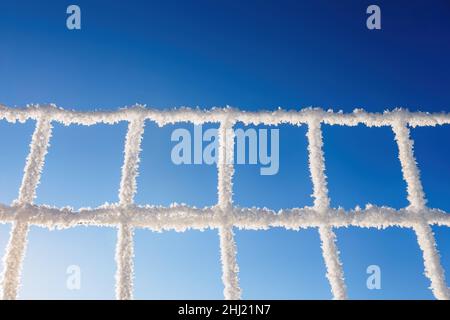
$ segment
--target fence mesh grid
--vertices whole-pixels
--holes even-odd
[[[0,223],[12,223],[12,228],[3,261],[4,267],[1,281],[2,299],[17,299],[22,264],[26,248],[29,226],[34,225],[50,228],[70,228],[81,224],[114,227],[118,227],[118,237],[116,247],[116,299],[133,299],[133,236],[135,227],[155,230],[218,229],[225,299],[241,299],[233,228],[260,230],[276,227],[297,230],[301,228],[318,228],[327,276],[334,299],[347,299],[344,274],[333,229],[350,226],[372,228],[402,227],[414,230],[423,256],[425,274],[430,282],[430,288],[437,299],[450,299],[450,295],[431,225],[450,226],[450,216],[444,210],[428,208],[413,150],[413,141],[410,135],[410,129],[419,126],[432,126],[450,124],[450,114],[440,113],[411,112],[399,109],[382,113],[371,113],[358,109],[351,113],[327,111],[317,108],[287,111],[281,109],[274,111],[247,112],[231,108],[215,108],[208,110],[184,108],[163,110],[147,108],[139,105],[114,111],[102,111],[84,112],[65,110],[52,105],[44,106],[30,105],[25,108],[11,108],[0,105],[0,119],[14,123],[32,119],[36,121],[18,197],[11,205],[0,204]],[[117,203],[104,205],[97,208],[75,210],[33,204],[52,133],[52,123],[91,125],[102,123],[113,125],[121,121],[128,121],[128,127],[124,147],[124,158]],[[200,124],[213,122],[219,123],[218,138],[218,201],[215,206],[202,208],[176,204],[166,207],[148,205],[140,206],[134,204],[134,196],[137,190],[136,178],[139,171],[139,159],[142,138],[146,121],[154,121],[160,126],[181,122]],[[307,126],[309,166],[313,189],[314,204],[310,207],[284,209],[276,211],[265,208],[242,208],[233,205],[234,143],[233,127],[238,121],[246,125],[273,125],[286,124]],[[391,126],[398,147],[400,164],[406,185],[409,206],[398,210],[388,207],[367,205],[365,209],[348,210],[331,208],[326,179],[322,132],[322,124],[329,125],[354,126],[361,124],[371,127]]]

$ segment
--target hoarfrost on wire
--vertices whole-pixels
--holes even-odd
[[[299,110],[285,110],[248,112],[228,107],[207,110],[184,108],[160,110],[138,105],[113,111],[100,111],[84,112],[65,110],[52,105],[30,105],[25,108],[11,108],[0,105],[0,119],[15,123],[32,119],[36,120],[36,128],[32,137],[18,198],[12,205],[0,204],[0,223],[9,223],[13,225],[3,262],[4,268],[1,278],[2,299],[17,299],[22,264],[26,249],[28,229],[31,224],[50,228],[69,228],[81,224],[114,227],[118,227],[118,238],[116,248],[116,298],[121,299],[133,299],[133,237],[135,228],[147,228],[153,230],[217,229],[219,233],[223,283],[225,299],[241,299],[241,289],[239,284],[236,243],[234,239],[233,228],[263,230],[273,227],[282,227],[295,230],[312,227],[318,228],[327,276],[334,299],[347,299],[347,293],[334,228],[353,226],[368,228],[385,228],[394,226],[410,228],[416,233],[418,244],[423,254],[425,274],[429,279],[432,292],[439,299],[450,299],[449,293],[431,225],[441,225],[450,227],[450,216],[441,210],[428,208],[413,150],[413,141],[410,136],[410,128],[450,124],[450,114],[440,113],[411,112],[401,109],[379,113],[370,113],[360,109],[347,113],[311,108]],[[200,124],[211,122],[219,122],[218,201],[217,206],[201,208],[175,204],[168,207],[154,206],[138,206],[134,204],[134,195],[137,189],[136,178],[139,172],[139,155],[146,120],[154,121],[160,126],[181,122]],[[71,208],[58,208],[33,204],[52,134],[52,121],[64,124],[94,125],[99,123],[114,124],[126,120],[129,124],[124,146],[124,161],[117,203],[104,205],[94,209],[86,208],[75,211]],[[233,127],[236,122],[257,125],[262,124],[271,125],[288,124],[309,126],[307,131],[310,174],[313,186],[314,207],[284,209],[276,212],[266,208],[240,208],[233,205],[233,159],[234,142]],[[364,209],[358,207],[348,212],[340,208],[330,208],[325,170],[321,124],[351,126],[362,124],[371,127],[388,126],[392,128],[398,148],[403,177],[406,183],[409,207],[399,210],[369,205]]]

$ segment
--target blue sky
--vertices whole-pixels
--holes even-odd
[[[10,106],[23,106],[28,103],[55,103],[62,107],[80,110],[112,109],[140,102],[158,108],[185,106],[212,107],[230,105],[248,110],[318,106],[349,112],[358,106],[376,112],[399,107],[427,111],[450,111],[450,3],[446,1],[242,1],[90,1],[1,1],[0,6],[0,103]],[[82,227],[61,231],[49,231],[33,227],[30,233],[20,293],[21,298],[114,298],[114,255],[116,229]],[[117,200],[126,123],[117,126],[67,127],[56,124],[36,200],[37,204],[94,206]],[[288,231],[273,229],[268,231],[236,231],[241,284],[244,298],[298,299],[331,298],[322,257],[317,230]],[[369,203],[400,208],[408,204],[392,132],[387,128],[325,127],[323,134],[331,204],[349,209]],[[223,298],[217,230],[157,233],[137,229],[135,241],[135,298]],[[401,229],[375,230],[347,228],[336,231],[350,297],[355,299],[432,298],[423,270],[422,258],[413,231]],[[206,165],[176,166],[170,161],[171,132],[182,125],[159,127],[147,122],[144,136],[142,158],[136,203],[169,205],[173,201],[199,206],[212,205],[217,201],[215,167]],[[282,125],[280,129],[280,170],[276,176],[260,176],[258,166],[236,166],[234,203],[241,206],[298,207],[312,204],[312,190],[307,163],[306,128]],[[429,206],[450,210],[449,127],[414,129],[415,149]],[[9,203],[16,198],[34,124],[13,125],[0,121],[0,202]],[[434,228],[444,268],[450,271],[450,229]],[[66,27],[66,7],[71,4],[80,5],[82,14],[82,30],[70,32]],[[366,7],[378,3],[382,13],[382,30],[370,31],[366,28]],[[66,267],[79,264],[82,274],[81,290],[71,291],[66,288]],[[368,290],[366,268],[373,264],[380,265],[382,274],[382,290]],[[9,225],[0,225],[0,249],[3,253],[8,237]]]

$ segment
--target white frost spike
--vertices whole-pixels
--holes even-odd
[[[325,167],[323,151],[323,141],[320,120],[312,118],[308,125],[307,137],[308,139],[309,165],[313,187],[314,209],[326,219],[328,213],[329,205],[328,191],[325,173]],[[327,271],[327,277],[330,284],[334,299],[347,299],[342,266],[339,257],[339,253],[336,246],[336,238],[332,228],[326,225],[319,227],[319,233],[322,245],[323,256]]]
[[[219,143],[218,162],[218,196],[219,202],[218,206],[224,219],[223,225],[219,228],[220,246],[222,269],[222,278],[224,285],[224,297],[228,300],[236,300],[241,298],[241,291],[239,286],[238,273],[238,267],[236,259],[236,247],[231,224],[227,223],[228,215],[232,215],[232,180],[234,172],[234,167],[233,163],[234,155],[234,140],[233,123],[226,119],[220,125],[218,139]]]
[[[408,199],[410,203],[410,215],[417,215],[424,214],[426,201],[425,196],[420,178],[420,173],[413,152],[413,142],[410,138],[410,132],[408,127],[402,121],[398,120],[391,125],[394,132],[399,151],[399,157],[402,169],[404,179],[407,184]],[[425,274],[430,280],[433,293],[437,299],[450,299],[450,294],[446,284],[445,273],[441,265],[439,253],[436,247],[435,239],[430,226],[422,222],[413,227],[416,234],[419,246],[422,250],[425,270]]]
[[[116,277],[116,295],[117,299],[128,300],[133,298],[133,260],[134,256],[133,241],[133,235],[134,233],[133,226],[129,224],[127,207],[133,204],[135,195],[137,188],[136,180],[138,173],[138,169],[140,158],[141,144],[145,123],[143,119],[136,118],[130,121],[126,138],[124,152],[124,165],[123,163],[119,195],[119,209],[121,220],[119,225],[117,245],[116,246],[116,262],[117,266]]]
[[[26,248],[29,225],[23,215],[27,210],[26,205],[31,205],[35,197],[36,189],[39,183],[42,170],[47,152],[52,129],[51,121],[46,118],[38,118],[35,130],[33,134],[30,146],[30,152],[27,159],[18,198],[13,204],[16,209],[15,218],[3,262],[4,266],[4,270],[2,276],[3,299],[17,299],[22,264]]]

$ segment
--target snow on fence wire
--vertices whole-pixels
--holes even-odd
[[[0,223],[12,223],[9,241],[3,261],[4,268],[1,280],[3,299],[16,299],[18,292],[21,268],[25,252],[29,227],[35,225],[50,228],[70,228],[81,224],[114,227],[118,227],[118,237],[116,249],[116,298],[130,300],[133,296],[133,238],[134,228],[145,228],[153,230],[219,229],[220,251],[225,299],[241,299],[233,228],[260,230],[272,227],[282,227],[295,230],[312,227],[318,228],[327,275],[334,299],[347,299],[344,275],[333,228],[352,226],[370,228],[404,227],[413,229],[423,256],[425,275],[430,279],[430,287],[436,299],[450,299],[449,293],[431,225],[450,226],[450,215],[442,210],[427,208],[419,172],[413,152],[413,141],[410,136],[410,127],[450,124],[450,114],[414,112],[398,109],[381,113],[369,113],[359,109],[347,114],[310,108],[297,111],[286,111],[281,109],[274,111],[246,112],[230,108],[217,108],[206,110],[184,108],[167,110],[149,109],[139,105],[115,111],[78,112],[61,109],[53,105],[45,106],[31,105],[23,109],[0,106],[0,119],[15,123],[31,119],[36,120],[36,128],[33,134],[18,197],[11,205],[0,205]],[[52,121],[64,124],[94,125],[99,123],[114,124],[124,120],[129,123],[126,137],[118,203],[75,211],[70,208],[58,208],[33,204],[52,132]],[[218,182],[218,204],[212,207],[198,208],[183,205],[173,205],[169,207],[134,205],[134,196],[137,190],[136,179],[138,174],[140,147],[146,120],[154,121],[160,126],[181,122],[200,124],[211,122],[219,123]],[[307,133],[310,171],[313,187],[314,206],[310,207],[286,209],[275,211],[265,208],[241,208],[233,205],[233,179],[234,136],[232,128],[237,121],[247,125],[272,125],[287,124],[308,126]],[[341,208],[330,208],[324,162],[322,131],[321,124],[349,126],[363,124],[369,127],[391,126],[398,146],[400,163],[407,188],[408,207],[398,210],[384,206],[380,207],[369,205],[364,209],[345,211]]]

